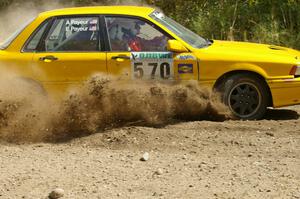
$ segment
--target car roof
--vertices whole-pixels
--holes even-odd
[[[150,7],[130,6],[92,6],[90,7],[84,7],[68,8],[53,10],[41,13],[40,16],[45,16],[47,17],[65,15],[71,15],[90,14],[115,14],[128,15],[143,16],[148,15],[154,11],[155,9]]]

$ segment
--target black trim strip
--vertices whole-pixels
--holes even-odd
[[[101,15],[100,16],[100,23],[102,38],[102,51],[109,51],[110,47],[109,40],[109,38],[106,25],[105,16]]]
[[[45,44],[46,38],[53,24],[56,19],[56,17],[53,17],[49,20],[51,20],[48,24],[45,31],[44,32],[40,41],[37,47],[36,52],[40,52],[45,51]]]

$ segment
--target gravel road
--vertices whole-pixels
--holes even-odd
[[[265,120],[257,121],[234,121],[230,120],[223,122],[199,121],[177,121],[162,127],[156,128],[141,126],[132,126],[103,131],[93,135],[74,139],[60,143],[11,144],[4,141],[0,141],[0,198],[7,199],[32,198],[46,198],[53,189],[60,188],[64,190],[64,198],[73,199],[87,198],[91,199],[104,198],[254,198],[300,198],[300,120],[298,116],[300,109],[299,105],[285,109],[269,110]],[[146,162],[140,160],[145,152],[149,153],[149,158]]]

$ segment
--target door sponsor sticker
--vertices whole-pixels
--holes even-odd
[[[153,80],[173,80],[174,78],[173,54],[172,52],[171,52],[132,52],[131,55],[131,61],[132,79]]]
[[[179,60],[196,60],[196,57],[192,55],[187,55],[181,54],[183,55],[179,55],[175,57]]]
[[[178,73],[181,74],[193,74],[193,64],[178,64]]]

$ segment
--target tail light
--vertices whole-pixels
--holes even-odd
[[[290,72],[290,75],[294,75],[296,77],[300,77],[300,65],[297,65],[293,66]]]

